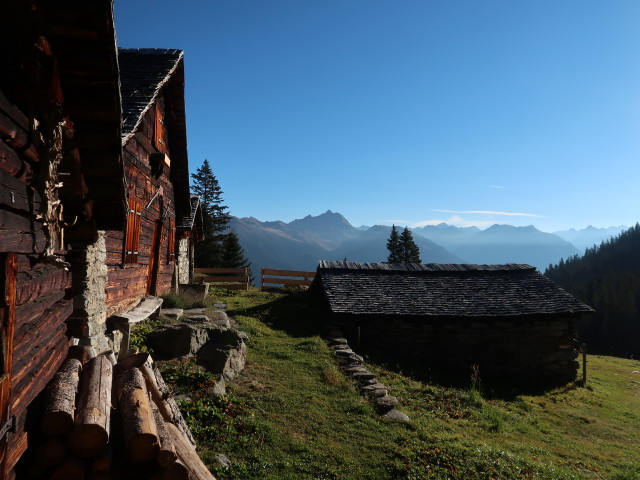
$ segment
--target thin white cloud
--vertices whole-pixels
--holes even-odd
[[[485,220],[466,220],[461,217],[457,215],[455,215],[445,219],[439,219],[425,220],[413,223],[409,226],[412,228],[422,227],[432,225],[437,225],[443,223],[450,225],[461,227],[469,227],[473,226],[480,227],[484,227],[489,226],[495,224],[495,221]]]
[[[444,213],[465,214],[475,214],[494,215],[511,216],[534,217],[543,217],[537,214],[523,213],[508,212],[490,211],[457,211],[441,209],[435,209],[432,211]]]
[[[489,188],[494,189],[506,189],[509,187],[497,185],[489,185],[488,189]]]

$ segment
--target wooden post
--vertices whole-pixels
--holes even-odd
[[[248,267],[244,267],[245,283],[245,291],[248,291],[249,289],[249,269]]]
[[[583,362],[582,367],[582,379],[583,387],[586,387],[587,381],[587,352],[586,354],[587,348],[586,343],[583,343],[581,348],[582,352],[582,358]]]
[[[261,286],[260,290],[263,291],[264,289],[264,268],[261,268]]]

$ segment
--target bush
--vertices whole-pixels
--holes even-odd
[[[163,300],[162,308],[179,308],[183,309],[186,308],[186,303],[184,298],[175,293],[167,293],[160,296]]]

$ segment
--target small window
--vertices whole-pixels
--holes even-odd
[[[165,125],[164,104],[162,97],[158,97],[155,104],[154,146],[159,153],[168,154],[166,129]]]
[[[142,203],[138,200],[130,196],[129,203],[129,208],[125,236],[125,246],[123,264],[134,264],[138,262],[141,218],[141,214],[143,207]]]

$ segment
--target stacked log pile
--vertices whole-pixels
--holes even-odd
[[[68,356],[45,390],[40,423],[40,443],[25,459],[30,458],[28,465],[23,465],[18,478],[63,480],[88,479],[215,480],[196,452],[192,436],[156,366],[148,354],[132,354],[114,364],[112,355],[91,356],[86,347],[72,347]]]

